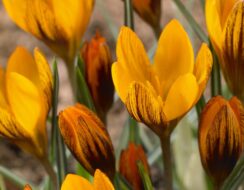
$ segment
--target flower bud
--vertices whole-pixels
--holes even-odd
[[[160,26],[161,8],[161,0],[133,0],[133,6],[135,10],[142,19],[155,29],[158,29]]]
[[[225,37],[223,45],[222,60],[221,59],[222,64],[223,72],[227,82],[233,94],[239,98],[243,101],[244,101],[244,88],[242,82],[244,79],[244,74],[243,76],[244,68],[244,56],[243,49],[244,43],[243,39],[244,21],[243,15],[244,13],[244,2],[240,1],[234,6],[232,11],[229,16],[226,24],[225,33]]]
[[[106,114],[112,105],[113,101],[114,90],[114,86],[112,81],[111,72],[112,60],[110,51],[109,47],[106,42],[106,39],[97,32],[90,42],[86,42],[82,48],[81,53],[85,63],[85,78],[93,100],[97,112],[100,118],[105,119]]]
[[[137,162],[140,161],[141,161],[144,166],[145,170],[149,173],[149,166],[148,164],[146,155],[141,145],[136,145],[132,143],[129,143],[128,148],[122,151],[121,155],[120,156],[120,161],[119,170],[122,176],[124,176],[127,181],[132,185],[134,190],[142,190],[143,188],[143,183],[140,176],[139,170],[137,166]]]
[[[111,140],[107,131],[103,124],[97,116],[87,108],[79,103],[75,105],[67,108],[59,113],[59,127],[65,143],[76,158],[85,169],[92,175],[94,175],[95,170],[99,169],[112,179],[114,175],[115,171],[115,159],[113,146]]]
[[[216,186],[220,187],[224,181],[228,176],[234,167],[242,152],[244,144],[243,143],[243,126],[244,128],[243,117],[244,111],[241,103],[235,96],[229,101],[225,100],[222,96],[218,96],[211,99],[205,107],[201,115],[201,118],[199,126],[199,146],[201,158],[203,166],[208,174],[213,180]]]
[[[28,185],[25,185],[23,190],[32,190],[31,186],[27,184]]]

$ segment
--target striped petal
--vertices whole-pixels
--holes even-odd
[[[156,96],[155,93],[149,83],[147,83],[147,86],[141,83],[134,82],[130,85],[129,90],[125,104],[129,113],[134,117],[137,121],[142,122],[149,126],[156,134],[161,134],[162,130],[161,127],[165,125],[165,123],[166,119],[163,110],[163,104],[162,100],[160,96]]]

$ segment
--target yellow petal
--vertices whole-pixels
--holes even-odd
[[[45,109],[43,109],[44,113],[46,116],[51,106],[52,94],[52,85],[53,87],[52,80],[52,75],[49,64],[48,63],[45,57],[40,51],[37,47],[34,51],[35,64],[37,68],[37,71],[36,75],[38,76],[38,83],[36,83],[36,85],[42,95],[41,98],[42,96],[43,102],[42,100],[42,105],[45,106]],[[24,67],[23,65],[22,63],[22,67]],[[34,67],[33,65],[32,67]]]
[[[120,64],[121,66],[124,70],[126,75],[131,76],[130,78],[136,81],[141,82],[146,82],[146,80],[150,80],[151,75],[149,71],[150,67],[150,63],[143,45],[141,41],[139,40],[137,36],[132,30],[127,27],[122,27],[118,38],[116,51],[117,55],[117,64]]]
[[[39,92],[41,99],[42,99],[43,115],[46,115],[49,109],[51,104],[52,92],[52,76],[50,68],[45,58],[40,51],[36,48],[34,52],[35,60],[33,57],[25,48],[21,47],[17,47],[15,51],[14,51],[9,59],[6,72],[7,77],[9,73],[14,72],[15,72],[23,76],[32,82],[36,87]]]
[[[212,54],[207,45],[208,44],[203,43],[198,53],[194,70],[194,74],[196,78],[197,82],[199,86],[199,90],[198,97],[196,100],[197,102],[206,87],[211,71],[213,62]]]
[[[52,40],[61,39],[65,39],[66,34],[63,27],[58,24],[52,9],[53,11],[53,6],[57,5],[53,5],[52,1],[42,0],[44,1],[33,0],[35,1],[29,0],[3,0],[3,2],[8,13],[15,23],[19,26],[26,31],[31,33],[38,38],[48,40],[48,39]]]
[[[55,16],[58,21],[58,23],[66,29],[70,36],[74,35],[75,39],[78,40],[78,44],[80,40],[80,39],[83,35],[88,24],[90,19],[93,8],[94,2],[94,0],[68,0],[64,1],[56,0],[52,0],[53,7]]]
[[[98,169],[95,171],[94,180],[94,189],[99,190],[114,190],[114,188],[108,177]]]
[[[234,5],[238,0],[206,0],[205,12],[206,16],[206,21],[207,27],[211,41],[214,47],[216,52],[220,55],[220,51],[223,35],[223,33],[227,18],[231,11]]]
[[[5,96],[6,96],[5,87],[5,75],[4,71],[1,67],[0,65],[0,107],[4,109],[7,109],[8,107]]]
[[[170,121],[180,117],[187,113],[192,106],[196,99],[198,94],[198,85],[196,79],[194,75],[189,73],[190,74],[183,75],[181,76],[175,81],[170,89],[166,99],[164,108],[163,109],[167,119]]]
[[[16,120],[8,111],[1,108],[0,109],[0,135],[4,137],[12,140],[15,139],[20,139],[22,140],[29,137],[29,135]]]
[[[166,26],[163,32],[160,37],[154,60],[154,69],[158,76],[161,83],[165,83],[163,89],[164,97],[167,93],[170,87],[177,77],[184,74],[193,72],[194,62],[194,54],[191,43],[187,34],[184,29],[178,21],[174,19],[168,24]]]
[[[24,127],[26,131],[30,134],[34,134],[35,132],[36,126],[40,116],[41,112],[41,99],[39,93],[39,92],[32,82],[26,78],[19,74],[15,72],[10,72],[12,73],[8,73],[7,78],[6,86],[7,92],[7,98],[12,112],[17,121],[21,124],[20,125]]]
[[[121,64],[117,62],[112,65],[112,77],[115,88],[119,96],[124,103],[125,103],[127,94],[128,92],[128,87],[133,80],[132,76],[128,75],[121,65]]]
[[[92,185],[89,181],[82,177],[77,175],[72,174],[68,174],[65,179],[62,185],[61,190],[94,190],[94,189]]]
[[[128,94],[125,103],[128,111],[137,121],[142,122],[149,126],[155,133],[159,135],[162,132],[160,127],[165,124],[166,119],[162,109],[163,107],[163,103],[161,97],[154,94],[156,93],[151,90],[154,89],[148,85],[150,85],[149,83],[146,87],[145,85],[141,83],[134,82],[130,85]]]

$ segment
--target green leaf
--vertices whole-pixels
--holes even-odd
[[[116,172],[114,180],[114,185],[116,190],[132,190],[132,187],[131,186],[124,177],[117,172]]]
[[[89,89],[86,83],[84,75],[81,70],[79,64],[80,64],[83,62],[79,63],[77,67],[76,68],[77,85],[77,98],[80,103],[85,105],[94,112],[96,112],[95,107],[93,103],[92,97],[91,97]]]
[[[149,176],[144,167],[143,163],[140,161],[138,161],[137,164],[139,170],[140,176],[143,182],[144,188],[146,190],[153,190],[153,188],[151,180]]]
[[[202,29],[193,17],[190,12],[189,12],[181,1],[182,0],[173,0],[181,12],[185,17],[188,22],[193,30],[198,36],[201,40],[207,43],[209,42],[208,37],[204,32]]]
[[[85,178],[91,182],[93,181],[93,176],[91,175],[90,174],[83,166],[78,163],[77,162],[76,174],[81,176]]]
[[[56,162],[57,167],[58,181],[60,187],[67,173],[67,160],[65,152],[65,147],[64,142],[60,133],[58,126],[58,122],[57,109],[58,104],[59,86],[59,76],[56,59],[55,58],[53,65],[53,80],[54,84],[53,88],[52,117],[52,127],[51,146],[51,161],[54,165]]]
[[[33,190],[37,190],[38,188],[33,184],[27,181],[22,179],[18,176],[13,173],[6,168],[2,166],[0,166],[0,175],[1,175],[5,178],[12,182],[16,185],[21,189],[27,184],[29,184],[32,188]]]
[[[119,160],[121,151],[127,147],[129,138],[129,119],[130,119],[128,116],[128,121],[126,123],[123,127],[123,128],[122,132],[120,136],[119,143],[115,150],[116,160]]]

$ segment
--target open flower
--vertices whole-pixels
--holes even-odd
[[[55,52],[60,56],[68,63],[72,62],[74,58],[76,52],[80,44],[81,39],[86,29],[90,19],[93,8],[94,0],[71,0],[67,1],[63,0],[47,0],[49,1],[41,0],[3,0],[3,3],[9,15],[14,22],[21,28],[26,31],[30,33],[45,43]]]
[[[91,94],[93,101],[95,105],[96,111],[101,119],[105,121],[106,119],[106,115],[112,105],[113,101],[114,91],[114,85],[113,85],[111,73],[112,59],[110,50],[105,38],[103,37],[97,32],[90,42],[85,42],[82,48],[81,53],[85,63],[85,78]]]
[[[49,66],[45,58],[39,50],[35,48],[34,55],[34,59],[32,56],[24,47],[18,47],[12,54],[8,61],[6,71],[0,70],[0,135],[8,139],[26,151],[34,155],[41,160],[46,157],[47,149],[47,143],[46,120],[51,105],[52,91],[52,78]]]
[[[80,176],[73,174],[68,174],[65,179],[62,185],[61,190],[114,190],[114,188],[107,176],[98,169],[95,172],[94,176],[94,180],[93,184],[92,184],[86,179]]]
[[[117,47],[117,62],[112,65],[112,76],[115,87],[121,99],[125,104],[129,112],[137,121],[142,122],[149,126],[156,134],[161,135],[169,125],[173,125],[196,104],[204,90],[207,83],[212,64],[212,56],[206,44],[203,44],[198,54],[195,66],[194,63],[194,53],[189,39],[181,24],[176,20],[172,20],[165,28],[160,37],[154,60],[154,64],[151,64],[146,54],[146,52],[141,42],[136,35],[136,34],[126,27],[122,28],[118,38]]]
[[[244,125],[243,114],[244,116],[244,109],[241,102],[234,96],[230,101],[225,100],[222,96],[218,96],[213,98],[208,102],[203,111],[201,115],[201,119],[199,125],[199,146],[202,163],[205,170],[210,175],[214,182],[217,187],[220,187],[224,181],[228,176],[234,167],[240,156],[243,151],[244,145],[243,137]]]
[[[59,113],[59,126],[60,130],[65,142],[73,154],[84,168],[92,175],[94,175],[95,170],[99,169],[107,175],[111,179],[113,179],[115,172],[115,159],[113,146],[109,135],[105,127],[98,117],[94,113],[84,106],[80,104],[76,104],[75,106],[71,106],[67,108]]]
[[[244,77],[243,73],[244,71],[244,55],[243,51],[244,43],[243,39],[244,21],[243,15],[244,13],[244,2],[239,0],[224,0],[226,1],[218,0],[206,0],[206,16],[207,28],[209,33],[210,39],[217,54],[227,83],[233,94],[243,101],[244,101],[244,89],[243,85]]]

